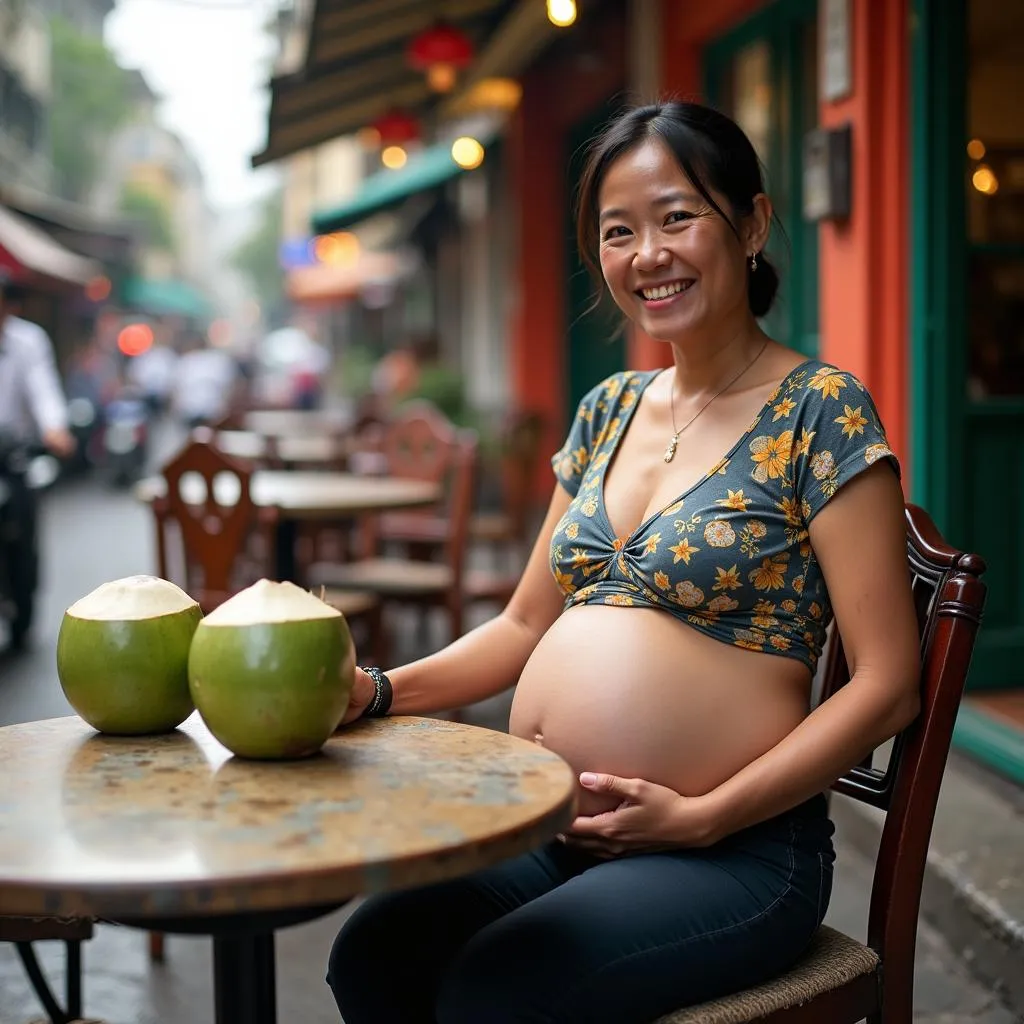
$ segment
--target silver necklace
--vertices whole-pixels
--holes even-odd
[[[675,376],[673,380],[670,396],[670,409],[672,420],[673,434],[666,448],[664,455],[664,463],[671,463],[676,453],[680,437],[711,404],[741,378],[754,364],[766,348],[768,343],[767,338],[754,357],[723,387],[710,398],[681,428],[677,429],[674,412],[674,394]]]

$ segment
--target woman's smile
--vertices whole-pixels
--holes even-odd
[[[659,311],[670,307],[689,297],[688,294],[697,283],[695,278],[687,278],[663,284],[641,287],[636,293],[642,301],[645,309],[649,311]]]

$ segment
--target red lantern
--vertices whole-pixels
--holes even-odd
[[[377,134],[380,146],[385,147],[392,145],[403,146],[420,138],[420,128],[416,119],[409,114],[399,109],[392,109],[385,113],[374,122],[371,127]]]
[[[455,26],[440,20],[412,40],[407,51],[407,58],[411,66],[416,70],[425,72],[430,86],[435,92],[447,92],[454,86],[457,72],[470,64],[474,56],[473,46],[469,38]]]

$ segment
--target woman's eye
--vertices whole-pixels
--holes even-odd
[[[673,211],[666,219],[666,223],[678,223],[694,219],[695,215],[688,211]]]
[[[624,237],[629,233],[627,228],[621,225],[617,225],[610,227],[604,232],[603,239],[607,241],[615,238]]]

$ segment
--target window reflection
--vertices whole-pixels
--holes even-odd
[[[1019,98],[1024,90],[1024,7],[995,0],[969,0],[968,136],[964,141],[968,250],[968,330],[970,342],[968,396],[976,400],[991,396],[1024,396],[1024,107]]]

